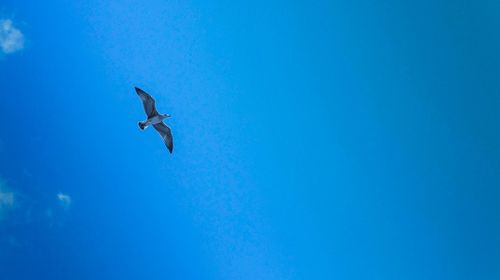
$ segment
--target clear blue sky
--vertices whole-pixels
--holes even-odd
[[[500,279],[500,52],[500,4],[494,1],[244,1],[96,1],[33,1],[3,0],[0,4],[0,110],[0,279],[8,279],[467,279]],[[139,86],[156,97],[159,111],[171,114],[175,148],[170,156],[156,132],[151,129],[140,131],[136,123],[146,117],[133,86]],[[7,38],[17,44],[6,45]]]

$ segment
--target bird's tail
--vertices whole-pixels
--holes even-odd
[[[143,122],[138,122],[138,125],[141,130],[143,130],[148,126]]]

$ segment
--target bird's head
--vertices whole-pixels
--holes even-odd
[[[163,114],[164,119],[165,118],[168,118],[172,116],[169,114]]]

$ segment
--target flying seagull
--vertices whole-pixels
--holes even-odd
[[[173,140],[171,131],[170,127],[163,123],[164,119],[171,117],[169,114],[160,114],[156,109],[155,104],[155,100],[149,94],[137,87],[135,87],[136,92],[140,98],[142,100],[145,112],[147,116],[147,120],[137,123],[142,131],[150,125],[152,125],[156,129],[161,136],[164,142],[170,153],[172,153],[173,149]]]

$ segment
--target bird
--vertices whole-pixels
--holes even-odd
[[[135,91],[142,101],[147,118],[145,121],[138,122],[139,128],[144,131],[149,125],[152,125],[162,138],[166,146],[171,154],[173,150],[173,139],[172,135],[171,128],[162,121],[172,116],[169,114],[161,114],[156,110],[155,101],[153,97],[141,89],[135,86]]]

